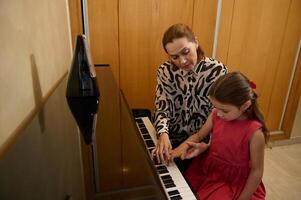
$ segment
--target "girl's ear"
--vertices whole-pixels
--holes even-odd
[[[243,112],[247,110],[251,105],[252,104],[251,100],[249,100],[245,102],[240,108],[241,111]]]

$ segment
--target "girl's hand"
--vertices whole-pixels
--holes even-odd
[[[170,158],[170,152],[172,148],[171,143],[169,139],[169,137],[167,133],[162,133],[159,138],[157,144],[155,148],[152,152],[152,156],[154,160],[155,158],[157,162],[160,163],[164,163],[164,164],[169,162]]]
[[[184,157],[180,159],[190,159],[197,156],[207,150],[210,145],[211,144],[207,144],[203,142],[200,143],[190,142],[187,141],[186,143],[188,146],[187,152],[182,156]]]
[[[172,159],[179,157],[183,160],[185,159],[185,155],[189,147],[189,145],[185,142],[183,142],[183,143],[173,150],[171,152],[170,160],[174,160]]]

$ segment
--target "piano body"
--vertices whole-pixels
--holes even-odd
[[[96,68],[97,79],[100,92],[100,97],[96,128],[95,139],[96,144],[91,147],[95,147],[90,154],[96,153],[94,160],[95,170],[94,174],[95,192],[96,199],[107,199],[113,199],[113,195],[117,199],[127,199],[127,194],[130,198],[145,199],[170,199],[175,200],[179,199],[190,200],[196,199],[182,175],[174,164],[169,166],[161,165],[155,165],[151,159],[150,152],[156,143],[155,130],[148,117],[141,117],[134,119],[122,91],[118,88],[112,73],[108,66],[103,68]]]
[[[167,166],[154,164],[150,157],[150,152],[156,142],[155,133],[151,123],[147,117],[134,118],[123,94],[116,82],[110,67],[95,67],[93,82],[97,85],[92,87],[100,92],[90,96],[86,90],[84,96],[89,96],[89,100],[82,104],[73,99],[66,99],[66,90],[70,77],[65,76],[40,110],[33,118],[23,131],[21,131],[17,140],[0,160],[0,199],[30,200],[39,199],[60,199],[64,200],[75,199],[95,199],[99,200],[130,199],[170,199],[174,200],[181,199],[187,200],[196,199],[179,171],[175,165]],[[82,57],[86,63],[88,56]],[[90,86],[83,84],[85,90]],[[87,103],[92,105],[86,109]],[[91,67],[91,62],[86,65]],[[85,120],[82,124],[79,120]]]

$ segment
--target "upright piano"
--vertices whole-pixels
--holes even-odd
[[[149,118],[144,116],[134,118],[123,93],[118,86],[110,67],[96,67],[94,72],[96,76],[95,83],[99,91],[96,101],[90,99],[88,104],[71,103],[66,96],[67,83],[71,79],[66,75],[48,99],[32,119],[20,133],[15,141],[0,159],[0,199],[45,200],[97,199],[101,200],[128,199],[169,199],[173,200],[182,199],[187,200],[196,199],[182,175],[174,164],[168,166],[154,163],[149,155],[156,143],[155,130]]]
[[[155,130],[149,118],[145,116],[134,118],[130,109],[122,92],[117,86],[110,68],[96,68],[98,86],[100,91],[99,109],[97,115],[96,133],[95,136],[96,145],[94,145],[96,153],[94,161],[97,163],[95,169],[96,196],[104,198],[107,194],[109,199],[113,199],[112,192],[114,190],[114,197],[122,199],[128,199],[124,196],[128,195],[130,199],[170,199],[175,200],[180,199],[189,200],[196,199],[182,175],[174,163],[167,166],[163,164],[157,164],[152,161],[150,154],[156,143]]]

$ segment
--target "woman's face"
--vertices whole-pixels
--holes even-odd
[[[169,56],[171,62],[179,68],[183,69],[188,71],[194,68],[194,67],[197,63],[198,58],[197,55],[197,51],[198,45],[197,41],[191,42],[185,37],[181,37],[183,38],[178,38],[173,40],[173,42],[167,43],[165,47]]]

